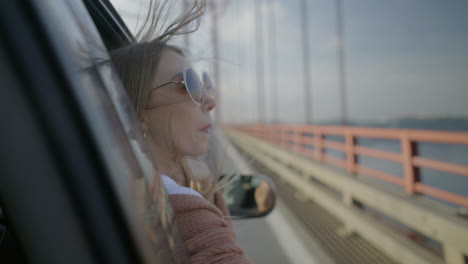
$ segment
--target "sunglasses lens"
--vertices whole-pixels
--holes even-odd
[[[210,77],[209,76],[207,72],[204,72],[202,76],[203,80],[203,82],[205,85],[207,95],[214,99],[215,99],[215,95],[216,96],[214,87]]]
[[[189,68],[188,70],[187,68],[185,75],[185,79],[186,87],[190,95],[193,99],[196,102],[201,104],[203,101],[203,95],[202,86],[198,76],[193,69]]]

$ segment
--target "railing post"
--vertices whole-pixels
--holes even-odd
[[[291,140],[291,128],[289,124],[287,131],[286,136],[287,134],[286,148],[291,151],[292,150],[291,143],[290,144]]]
[[[343,226],[337,230],[337,234],[342,237],[347,237],[354,233],[355,229],[347,219],[343,219],[344,226]],[[353,198],[350,192],[345,190],[344,190],[342,194],[342,202],[347,206],[351,207],[354,205]]]
[[[274,135],[274,131],[275,125],[273,124],[269,124],[268,126],[268,130],[267,135],[268,133],[268,139],[270,143],[274,145],[275,143]]]
[[[279,146],[281,146],[282,142],[282,128],[277,125],[275,127],[275,136],[276,144]]]
[[[356,139],[349,127],[345,132],[346,156],[346,165],[347,171],[354,174],[357,170],[356,168],[357,160],[355,151]],[[348,190],[343,190],[342,195],[342,200],[345,205],[350,207],[354,206],[354,202],[352,194]],[[353,233],[354,231],[353,227],[345,221],[345,226],[341,229],[339,234],[343,235],[348,235]]]
[[[458,250],[454,248],[448,247],[445,245],[443,245],[445,263],[456,264],[465,264],[465,261],[464,254]]]
[[[315,131],[314,132],[315,150],[316,161],[317,160],[321,162],[323,161],[323,136],[321,132],[317,130]]]
[[[259,122],[256,126],[256,136],[258,139],[262,139],[262,124],[260,123]]]
[[[303,151],[303,138],[304,126],[300,126],[297,132],[297,137],[296,148],[297,152],[301,153],[302,155]]]
[[[288,129],[287,130],[287,134],[286,132],[287,137],[285,138],[287,138],[286,145],[286,150],[287,148],[290,152],[291,151],[293,150],[291,144],[290,145],[291,139],[291,128],[290,124]]]
[[[354,135],[349,130],[345,135],[346,151],[347,171],[351,173],[355,173],[356,171],[356,164],[355,145],[356,141]]]
[[[265,125],[264,123],[260,123],[260,139],[265,140]]]
[[[294,128],[294,146],[292,150],[297,153],[298,152],[299,136],[300,130],[297,126],[295,127]]]
[[[282,125],[280,129],[281,141],[280,147],[281,146],[283,148],[285,148],[285,133],[286,135],[285,131],[286,131],[285,125]]]
[[[410,195],[415,193],[415,184],[419,179],[418,171],[414,167],[412,163],[413,156],[417,155],[416,143],[412,142],[408,135],[403,135],[401,138],[401,148],[403,157],[404,179],[404,183],[406,193]]]
[[[266,129],[266,133],[267,137],[266,135],[268,142],[270,142],[272,144],[274,144],[274,139],[272,138],[273,136],[273,130],[274,126],[272,124],[268,124],[270,125],[267,125]]]
[[[277,140],[275,134],[276,136],[276,126],[275,124],[271,124],[270,127],[269,135],[270,139],[270,142],[274,145],[276,144]]]

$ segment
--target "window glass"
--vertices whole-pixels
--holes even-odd
[[[50,32],[54,39],[54,43],[61,43],[57,50],[67,55],[68,63],[73,66],[69,75],[75,77],[75,95],[85,116],[87,124],[91,124],[91,129],[102,158],[111,177],[110,181],[134,234],[147,262],[156,263],[176,263],[175,244],[172,213],[167,196],[161,182],[157,169],[142,137],[135,114],[117,76],[110,63],[107,51],[83,3],[79,1],[58,2],[50,0],[44,2],[41,8],[47,9],[47,13],[52,15],[49,19],[55,23],[54,32]]]

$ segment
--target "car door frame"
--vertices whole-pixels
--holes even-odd
[[[0,158],[0,200],[3,211],[8,218],[21,250],[28,261],[36,263],[142,263],[142,258],[126,226],[116,199],[106,180],[107,172],[102,163],[98,148],[88,124],[78,103],[70,91],[73,85],[72,78],[64,68],[64,62],[51,44],[44,27],[47,26],[37,14],[37,1],[19,0],[5,0],[0,11],[0,54],[3,85],[0,98],[1,109],[4,114],[2,120]]]

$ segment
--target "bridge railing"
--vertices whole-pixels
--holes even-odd
[[[420,181],[419,169],[424,168],[468,177],[468,166],[425,157],[418,155],[418,143],[438,143],[460,145],[468,145],[468,133],[462,132],[429,131],[423,130],[395,129],[356,127],[328,126],[273,124],[256,124],[254,125],[236,125],[231,127],[279,146],[319,161],[337,166],[345,169],[350,173],[364,174],[404,188],[407,194],[417,193],[433,197],[440,200],[464,207],[468,207],[468,197],[426,184]],[[359,155],[401,163],[403,170],[403,177],[365,166],[356,160]],[[395,152],[368,147],[357,144],[358,138],[367,138],[399,141],[400,152]],[[328,154],[325,150],[332,150],[344,153],[345,160]],[[327,139],[326,136],[339,136],[343,138],[343,143]]]

